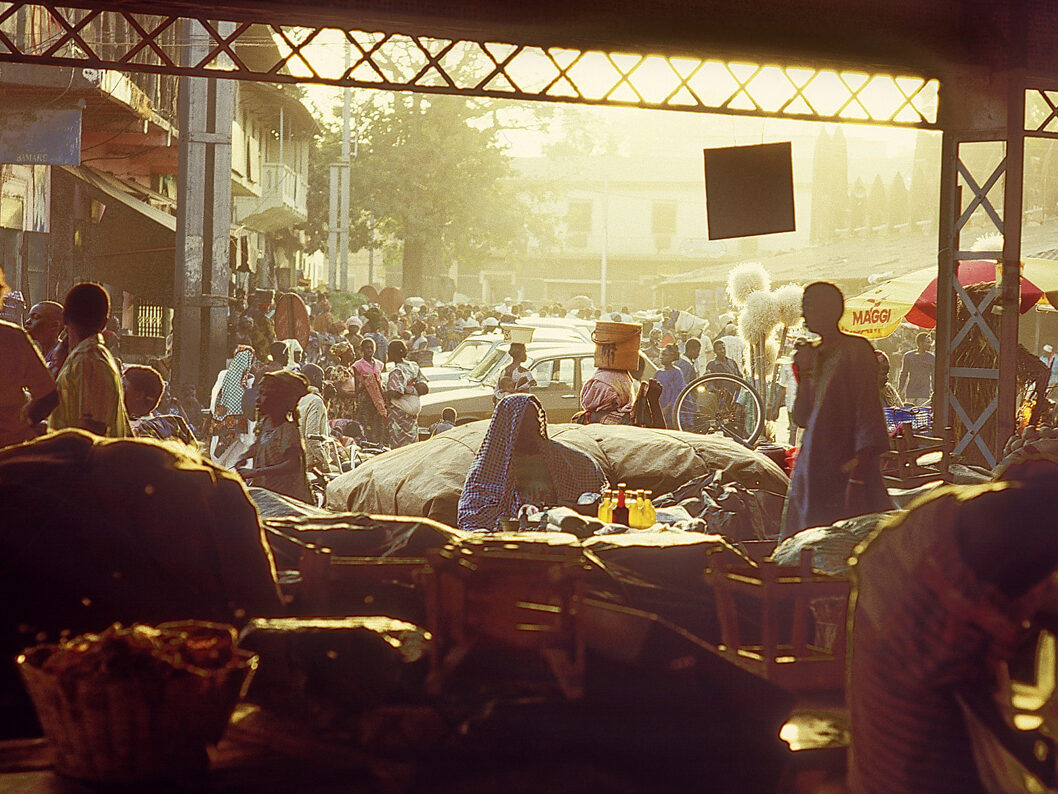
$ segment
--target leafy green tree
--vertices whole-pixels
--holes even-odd
[[[373,226],[375,244],[400,243],[404,294],[444,293],[443,277],[452,261],[470,269],[525,249],[532,199],[516,178],[499,136],[505,124],[497,103],[470,102],[464,98],[416,94],[380,94],[381,99],[358,107],[356,152],[352,167],[352,193],[351,248],[366,247]],[[341,124],[329,127],[319,136],[310,167],[309,226],[313,248],[325,249],[329,208],[329,166],[340,158]]]

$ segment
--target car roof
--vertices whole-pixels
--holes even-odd
[[[541,342],[539,347],[536,347],[536,342],[526,346],[526,351],[531,357],[542,358],[551,355],[572,355],[593,354],[595,347],[592,343],[585,343],[557,344]]]
[[[536,317],[523,317],[516,320],[516,324],[539,327],[594,327],[595,321],[578,318]]]

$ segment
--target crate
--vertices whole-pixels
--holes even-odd
[[[914,431],[931,429],[932,425],[932,409],[927,406],[907,409],[887,407],[883,409],[887,426],[889,432],[893,433],[900,425],[909,423]]]
[[[436,693],[445,689],[450,678],[471,653],[506,654],[512,663],[504,666],[499,678],[528,690],[539,689],[541,682],[532,677],[521,678],[516,659],[534,656],[543,661],[551,676],[550,690],[555,684],[565,699],[576,700],[583,695],[585,640],[581,609],[586,563],[581,547],[571,538],[569,542],[556,541],[537,533],[498,533],[482,536],[476,535],[427,554],[429,563],[424,573],[429,628],[433,637],[429,688]]]
[[[705,580],[713,590],[721,628],[721,644],[715,649],[721,657],[757,676],[789,691],[798,693],[838,691],[844,687],[846,618],[850,581],[813,572],[811,565],[811,552],[805,549],[798,566],[779,566],[767,558],[754,565],[731,564],[727,555],[715,555],[705,573]]]

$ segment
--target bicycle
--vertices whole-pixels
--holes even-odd
[[[764,428],[765,413],[763,400],[750,383],[736,376],[723,373],[710,373],[692,380],[678,395],[674,405],[673,414],[678,430],[702,434],[719,432],[749,447],[757,440]]]

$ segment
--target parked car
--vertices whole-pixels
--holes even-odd
[[[595,372],[593,345],[580,343],[562,346],[540,345],[534,342],[526,347],[529,358],[525,365],[533,374],[537,384],[530,391],[541,401],[550,423],[568,422],[580,409],[579,396],[582,386]],[[491,417],[494,406],[494,391],[501,373],[511,359],[504,351],[493,351],[460,388],[437,392],[433,390],[421,399],[419,425],[425,427],[439,421],[442,410],[447,407],[455,408],[460,423]],[[651,378],[658,368],[640,352],[643,379]]]
[[[440,366],[421,368],[429,382],[431,393],[471,385],[467,380],[489,356],[499,349],[501,357],[507,351],[507,335],[501,330],[471,334],[454,349]],[[585,339],[579,332],[565,326],[542,327],[537,329],[534,325],[531,344],[543,344],[564,345],[580,343]]]
[[[539,317],[524,317],[516,320],[515,325],[523,325],[539,329],[534,336],[534,341],[545,341],[544,332],[561,331],[568,331],[572,334],[578,336],[586,342],[592,342],[592,335],[596,322],[577,318]]]

